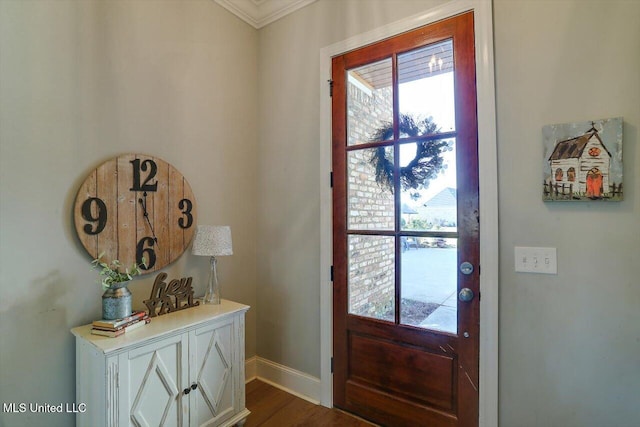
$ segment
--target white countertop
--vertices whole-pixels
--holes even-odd
[[[238,312],[249,310],[249,306],[226,300],[222,300],[220,305],[204,304],[200,301],[200,305],[150,318],[151,322],[143,327],[133,330],[115,338],[100,336],[91,334],[91,324],[80,326],[70,330],[76,337],[81,338],[92,344],[105,354],[113,352],[140,342],[149,340],[171,332],[198,325],[213,319],[221,320]]]

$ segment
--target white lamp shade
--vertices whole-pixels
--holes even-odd
[[[198,225],[196,231],[193,245],[192,246],[192,254],[206,256],[218,256],[233,255],[232,246],[231,231],[229,226],[218,226]]]

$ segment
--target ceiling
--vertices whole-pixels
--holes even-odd
[[[399,84],[430,77],[452,71],[454,64],[452,39],[443,41],[397,55],[398,79]],[[351,75],[362,83],[371,88],[377,89],[390,86],[392,82],[392,62],[391,57],[378,62],[371,63],[349,71]]]
[[[258,29],[316,1],[317,0],[215,0],[215,2],[222,6],[246,22]]]

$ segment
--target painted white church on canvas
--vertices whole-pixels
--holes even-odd
[[[547,147],[544,188],[543,196],[544,200],[622,200],[622,118],[588,122],[589,127],[582,131],[586,126],[582,124],[553,125],[543,128],[543,133],[549,139],[544,143]],[[570,138],[562,138],[569,132],[575,132]],[[608,144],[604,137],[609,136],[610,140]]]

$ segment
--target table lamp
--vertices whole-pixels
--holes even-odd
[[[192,254],[202,256],[210,256],[210,272],[207,290],[204,297],[204,304],[220,304],[220,285],[218,281],[216,268],[217,264],[216,256],[222,256],[233,255],[232,246],[231,231],[229,226],[217,226],[197,225],[193,246],[192,244]]]

